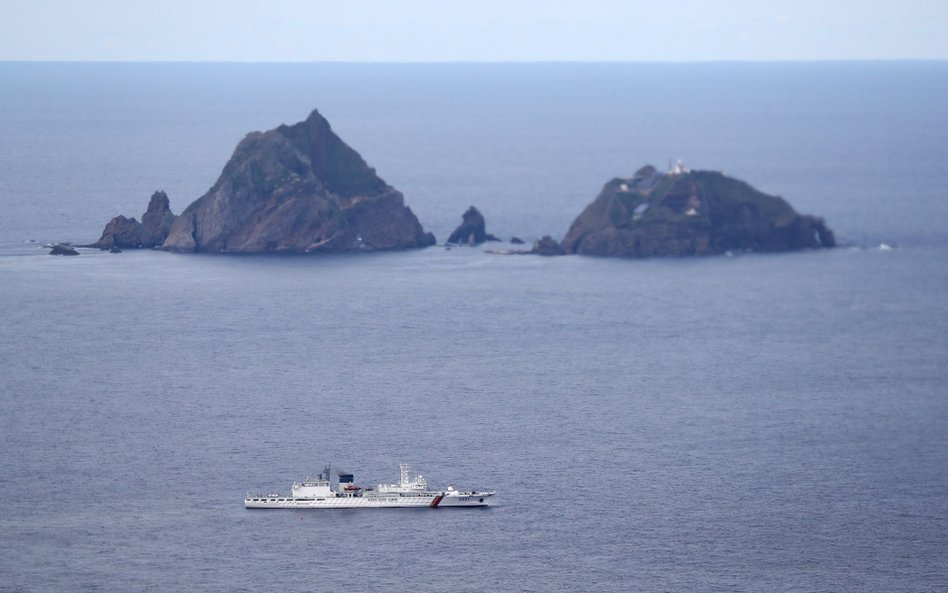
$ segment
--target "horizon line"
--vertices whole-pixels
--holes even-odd
[[[0,59],[0,64],[181,64],[280,65],[329,64],[350,65],[462,65],[591,64],[646,64],[669,65],[710,64],[800,64],[843,63],[948,62],[948,58],[828,58],[822,59],[721,59],[687,60],[497,60],[299,60],[209,60],[113,59],[101,60],[52,59]]]

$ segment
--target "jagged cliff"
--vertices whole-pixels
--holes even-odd
[[[161,245],[167,236],[175,218],[170,209],[170,202],[164,191],[156,191],[151,197],[146,211],[140,223],[134,218],[127,218],[121,215],[115,217],[107,223],[99,240],[90,246],[102,249],[135,248],[149,248]]]
[[[206,194],[191,204],[175,220],[160,248],[176,251],[261,252],[361,251],[423,247],[435,243],[433,235],[426,233],[412,211],[405,206],[402,194],[384,182],[364,160],[332,131],[329,124],[316,110],[305,121],[265,132],[252,132],[240,142],[216,183]]]
[[[836,246],[833,234],[820,218],[799,214],[782,198],[762,193],[744,182],[713,171],[688,171],[680,167],[667,173],[661,173],[650,165],[639,170],[632,178],[614,179],[605,185],[601,193],[574,221],[561,244],[567,253],[607,256],[669,256],[723,253],[729,251],[781,251]]]

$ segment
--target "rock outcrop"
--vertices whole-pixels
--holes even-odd
[[[549,235],[545,235],[540,239],[534,242],[532,249],[526,253],[544,256],[553,256],[566,255],[566,252],[562,246]]]
[[[565,251],[559,243],[549,235],[545,235],[540,239],[535,241],[531,249],[488,249],[484,252],[496,255],[528,255],[557,256],[566,255]]]
[[[252,132],[240,142],[216,183],[206,194],[194,202],[174,221],[161,248],[175,251],[256,252],[294,252],[384,250],[422,247],[434,244],[434,235],[426,233],[412,211],[405,206],[402,194],[386,184],[364,160],[332,131],[329,124],[316,110],[305,121],[265,132]]]
[[[52,246],[49,255],[72,256],[76,256],[80,254],[72,245],[60,243]]]
[[[90,246],[102,249],[125,248],[149,248],[161,245],[167,236],[175,218],[170,209],[169,199],[164,191],[156,191],[151,198],[147,209],[142,218],[142,222],[138,222],[135,218],[127,218],[123,216],[117,216],[107,223],[100,239]]]
[[[156,191],[151,197],[146,211],[142,217],[141,223],[146,234],[145,238],[147,243],[153,243],[156,245],[163,243],[167,236],[176,217],[170,209],[170,204],[169,199],[164,191]]]
[[[651,166],[642,167],[631,179],[614,179],[605,185],[601,193],[574,221],[562,243],[565,252],[590,255],[631,257],[648,256],[673,256],[724,253],[730,251],[782,251],[836,246],[833,234],[820,218],[799,214],[782,198],[762,193],[744,182],[713,171],[688,171],[680,165],[668,173],[661,173]]]
[[[92,244],[91,247],[96,247],[105,250],[114,247],[137,248],[142,246],[142,240],[144,233],[144,227],[134,218],[128,218],[123,215],[120,215],[113,218],[107,223],[99,240]]]
[[[486,223],[482,214],[472,205],[462,216],[462,224],[455,229],[450,236],[447,243],[452,244],[460,244],[479,245],[487,241],[500,241],[497,237],[486,232]]]

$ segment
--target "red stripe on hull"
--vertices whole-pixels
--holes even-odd
[[[430,506],[432,508],[437,508],[440,503],[444,497],[444,495],[437,495],[431,503]]]

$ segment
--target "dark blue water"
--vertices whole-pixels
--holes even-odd
[[[0,65],[0,500],[0,591],[312,590],[316,589],[455,591],[943,591],[948,583],[948,265],[945,144],[948,133],[948,66],[936,63],[889,64],[529,65]],[[210,186],[243,133],[301,119],[314,107],[391,183],[442,241],[473,202],[497,235],[559,235],[608,178],[680,157],[693,167],[723,169],[826,219],[848,247],[828,252],[639,261],[491,256],[473,248],[329,257],[221,257],[132,252],[55,259],[25,240],[94,240],[113,214],[140,215],[152,190],[167,189],[176,213]],[[400,461],[410,462],[436,484],[497,489],[496,508],[460,511],[250,512],[241,507],[246,490],[286,490],[292,480],[312,475],[329,459],[356,473],[359,482],[393,481]]]

